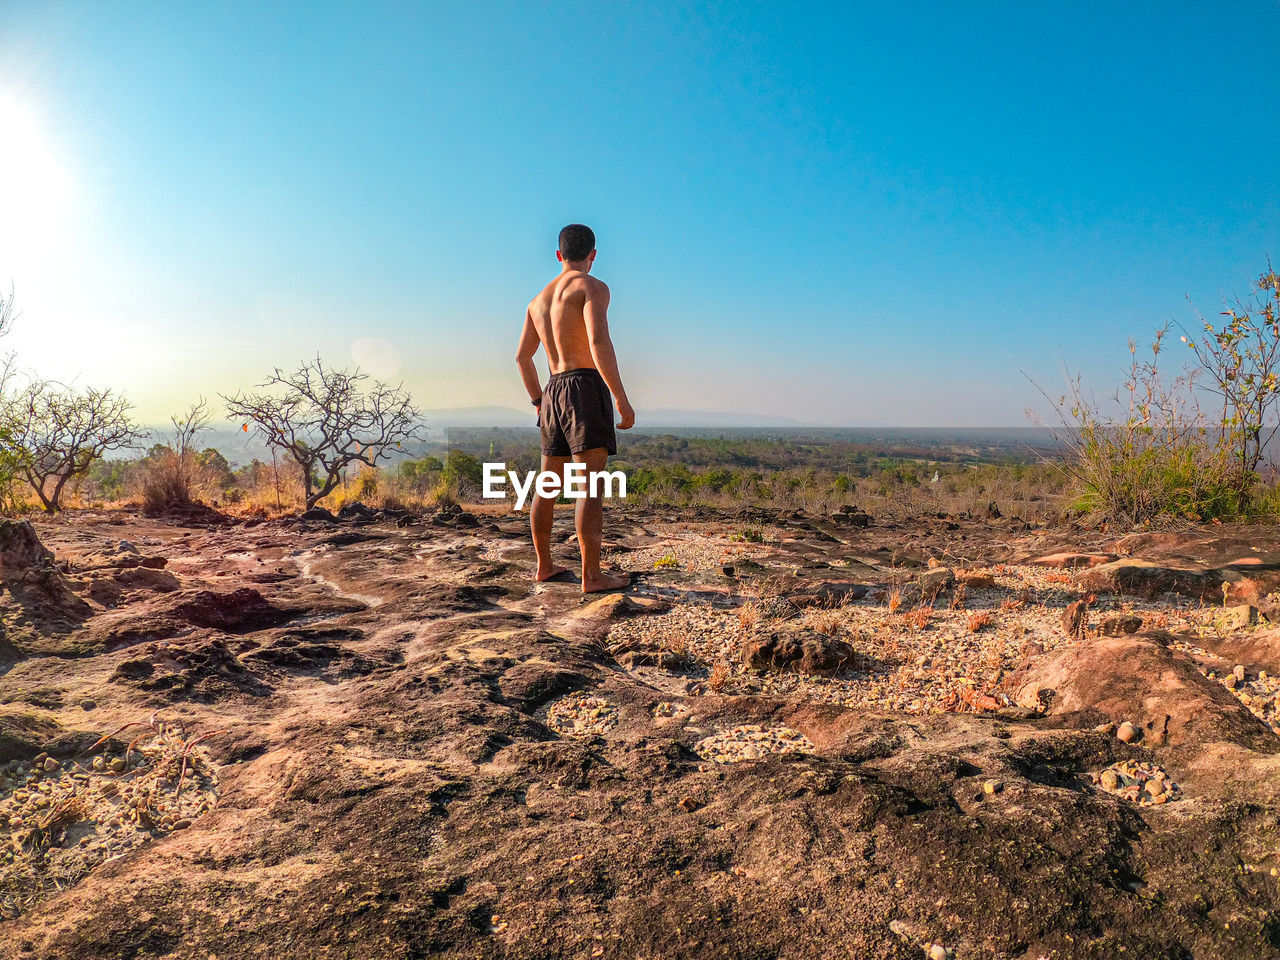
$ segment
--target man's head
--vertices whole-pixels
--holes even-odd
[[[595,234],[590,228],[582,224],[571,224],[564,227],[559,233],[559,247],[556,258],[563,263],[587,263],[588,269],[595,256]]]

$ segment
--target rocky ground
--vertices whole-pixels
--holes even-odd
[[[1157,958],[1280,956],[1280,611],[1280,542],[1273,528],[1211,528],[1124,536],[993,519],[933,517],[899,525],[852,512],[823,516],[746,511],[657,517],[611,511],[606,532],[610,561],[635,575],[627,593],[583,600],[574,582],[531,584],[532,557],[521,517],[447,513],[419,520],[349,510],[347,518],[230,523],[205,512],[168,520],[96,511],[0,527],[5,637],[0,642],[0,957],[290,957]],[[555,527],[564,558],[574,557],[568,513]]]

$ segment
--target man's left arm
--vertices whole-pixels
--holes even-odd
[[[517,365],[529,396],[534,405],[538,405],[542,395],[542,388],[537,369],[533,360],[535,354],[540,345],[540,341],[531,317],[527,310],[516,356]]]

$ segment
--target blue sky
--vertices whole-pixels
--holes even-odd
[[[623,375],[636,406],[777,413],[805,423],[1019,426],[1036,398],[1022,371],[1057,389],[1066,365],[1106,394],[1118,383],[1128,337],[1144,339],[1163,321],[1214,312],[1280,254],[1280,74],[1273,65],[1280,4],[642,4],[38,3],[9,0],[0,9],[0,161],[0,280],[13,279],[23,316],[5,345],[44,374],[125,389],[145,420],[160,420],[196,396],[235,390],[316,353],[405,381],[423,407],[525,404],[512,358],[525,303],[555,273],[554,236],[566,221],[595,226]]]

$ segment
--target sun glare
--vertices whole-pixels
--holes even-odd
[[[49,144],[35,112],[16,97],[0,92],[0,256],[10,260],[48,254],[48,247],[59,240],[71,192],[70,177]]]

